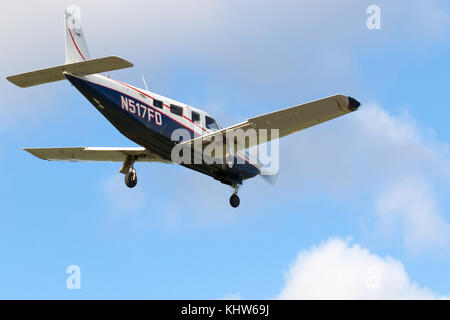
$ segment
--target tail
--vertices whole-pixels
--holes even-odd
[[[127,60],[114,56],[95,59],[91,59],[84,34],[82,30],[80,16],[80,9],[76,6],[69,6],[65,11],[65,31],[66,37],[65,41],[66,53],[66,64],[54,67],[29,72],[7,77],[9,81],[20,87],[27,87],[66,79],[65,74],[68,73],[82,76],[110,71],[130,67],[134,65]]]
[[[66,53],[66,64],[85,61],[90,60],[90,56],[87,45],[85,37],[82,29],[81,22],[81,12],[79,7],[73,5],[66,8],[65,13],[65,31],[66,37],[65,41]]]

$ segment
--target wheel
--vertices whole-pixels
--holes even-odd
[[[233,194],[230,198],[230,204],[233,208],[237,208],[239,206],[240,202],[240,201],[239,197],[235,194]]]
[[[126,186],[130,188],[134,188],[137,184],[137,175],[135,170],[133,169],[131,169],[125,176],[125,182]]]

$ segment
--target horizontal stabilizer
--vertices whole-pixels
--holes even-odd
[[[101,58],[84,61],[48,68],[7,77],[7,80],[18,86],[23,88],[37,85],[66,79],[64,73],[65,72],[76,75],[87,75],[111,71],[131,67],[134,65],[130,62],[117,56],[111,56],[109,57]]]
[[[61,161],[89,161],[120,162],[124,162],[128,156],[135,157],[136,161],[149,162],[158,162],[171,163],[171,162],[163,159],[157,155],[142,147],[124,148],[94,147],[64,147],[62,148],[25,148],[24,150],[37,157],[44,160]]]

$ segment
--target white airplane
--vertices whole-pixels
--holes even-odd
[[[171,140],[173,132],[181,127],[189,131],[190,140],[181,142],[192,147],[198,143],[202,146],[213,137],[222,137],[241,129],[278,129],[281,137],[335,118],[357,110],[360,104],[356,99],[342,95],[337,95],[252,118],[244,122],[221,129],[213,117],[206,112],[188,105],[143,89],[104,76],[99,73],[125,68],[132,67],[132,63],[115,56],[91,59],[80,21],[80,8],[72,5],[65,10],[65,29],[66,63],[62,65],[7,77],[9,81],[20,87],[27,87],[66,79],[70,81],[113,126],[129,139],[142,147],[117,148],[82,147],[70,148],[28,148],[24,150],[41,159],[60,161],[114,161],[123,163],[119,173],[125,174],[125,184],[131,188],[137,185],[137,177],[134,162],[154,162],[173,163],[171,156],[172,149],[180,142]],[[251,161],[242,151],[254,145],[248,142],[234,145],[236,151],[231,154],[231,165],[200,163],[181,163],[186,167],[210,176],[219,181],[235,189],[229,200],[232,207],[238,207],[240,202],[237,192],[244,180],[254,177],[262,173],[261,166]],[[267,140],[272,140],[270,135]]]

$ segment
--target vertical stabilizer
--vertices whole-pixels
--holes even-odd
[[[132,67],[133,64],[121,58],[114,56],[105,57],[103,58],[91,59],[81,25],[80,14],[80,9],[76,6],[70,6],[65,10],[66,58],[66,64],[19,74],[7,77],[7,80],[18,86],[23,88],[66,79],[66,74],[87,75],[95,74],[125,68]]]
[[[90,55],[88,49],[85,37],[81,25],[80,8],[76,6],[69,6],[65,11],[65,29],[66,39],[65,43],[66,47],[66,64],[78,62],[85,61],[90,59]]]

